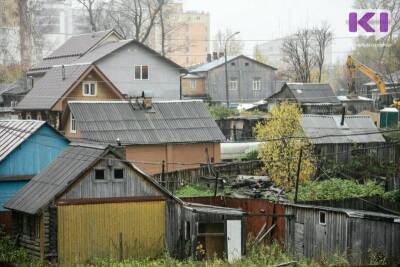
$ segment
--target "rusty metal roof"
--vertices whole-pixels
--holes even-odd
[[[95,141],[115,144],[118,138],[123,144],[150,144],[183,143],[220,142],[226,140],[215,121],[211,116],[203,102],[195,100],[185,101],[164,101],[152,102],[152,109],[144,109],[127,101],[69,101],[69,107],[75,119],[82,138],[86,141]]]
[[[44,121],[28,120],[0,120],[0,162],[11,153],[15,149],[22,143],[26,140],[41,127],[46,123]]]

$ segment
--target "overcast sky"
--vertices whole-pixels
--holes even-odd
[[[244,53],[252,55],[254,45],[258,42],[283,37],[290,34],[303,27],[310,27],[326,22],[330,24],[334,34],[335,38],[332,48],[333,61],[342,61],[351,49],[353,45],[352,35],[348,33],[348,27],[346,24],[348,14],[352,7],[352,0],[181,0],[184,4],[184,9],[209,12],[211,19],[211,39],[218,29],[230,28],[234,31],[241,31],[240,37],[246,41],[246,47]]]

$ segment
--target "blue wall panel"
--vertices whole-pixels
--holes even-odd
[[[49,165],[68,145],[68,141],[64,138],[48,125],[43,125],[42,127],[20,145],[0,163],[0,181],[1,177],[24,176],[34,176]]]
[[[27,181],[7,181],[3,182],[0,182],[0,211],[4,211],[3,205],[13,196],[15,195],[15,193],[19,191],[24,186],[29,182]]]

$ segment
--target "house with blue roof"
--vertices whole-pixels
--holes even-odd
[[[3,204],[25,185],[32,177],[36,175],[50,164],[68,145],[69,141],[62,135],[44,121],[28,120],[0,120],[0,212],[4,211]]]

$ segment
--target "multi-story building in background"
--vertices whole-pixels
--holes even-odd
[[[164,10],[165,17],[167,18],[165,24],[165,50],[166,56],[178,64],[186,67],[204,63],[207,61],[207,55],[210,50],[210,16],[208,13],[195,11],[184,11],[182,2],[175,2],[169,4]],[[162,51],[161,26],[158,22],[148,40],[148,45],[154,49],[161,52]]]
[[[72,0],[40,0],[40,10],[42,11],[37,14],[37,20],[41,28],[44,40],[42,49],[42,54],[39,58],[45,57],[57,48],[73,35],[90,32],[90,27],[85,16],[85,11],[81,8]]]

